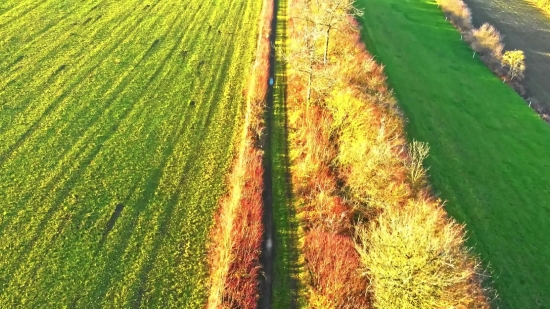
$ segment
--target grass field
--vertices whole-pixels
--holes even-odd
[[[550,164],[547,157],[550,152],[550,128],[522,100],[513,90],[493,76],[478,58],[473,59],[469,47],[461,41],[459,33],[446,21],[438,7],[433,3],[420,0],[360,0],[358,4],[366,10],[362,21],[364,38],[370,51],[385,65],[389,81],[409,122],[407,126],[409,137],[428,142],[432,152],[425,165],[432,167],[429,172],[434,191],[447,201],[446,208],[451,215],[468,226],[469,243],[494,272],[494,284],[500,296],[502,308],[546,308],[550,301],[550,248],[548,244],[550,208]]]
[[[11,308],[106,308],[110,307],[199,308],[205,304],[207,275],[205,243],[218,200],[224,191],[224,180],[231,161],[235,137],[241,124],[244,98],[243,93],[255,52],[261,1],[143,1],[133,0],[47,1],[7,0],[0,7],[0,305]]]

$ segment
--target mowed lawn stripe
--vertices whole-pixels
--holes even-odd
[[[550,152],[550,127],[535,114],[516,93],[492,74],[477,57],[473,60],[471,50],[460,38],[460,34],[448,23],[435,3],[418,0],[360,0],[360,5],[365,8],[365,16],[361,20],[367,46],[385,66],[389,81],[409,122],[407,126],[409,137],[430,143],[431,153],[425,165],[430,167],[430,179],[435,191],[447,202],[446,208],[451,215],[468,226],[469,243],[494,272],[495,286],[502,300],[501,308],[539,308],[550,303],[550,249],[547,238],[550,233],[550,161],[546,158]]]
[[[47,115],[43,115],[37,120],[32,134],[28,134],[29,142],[17,148],[18,153],[25,152],[35,155],[23,156],[17,156],[15,160],[7,161],[6,170],[10,170],[9,165],[16,167],[25,165],[34,170],[33,174],[10,185],[23,186],[25,182],[42,179],[45,177],[56,176],[55,170],[62,173],[65,167],[59,165],[71,162],[62,160],[62,155],[73,148],[85,131],[95,129],[93,139],[86,142],[102,145],[114,127],[113,117],[117,117],[121,111],[128,110],[119,104],[112,104],[113,101],[126,104],[136,102],[135,100],[121,100],[116,98],[124,93],[124,89],[130,84],[131,80],[140,77],[136,74],[147,74],[145,70],[129,70],[127,74],[116,76],[121,73],[113,68],[113,62],[104,62],[102,69],[112,74],[111,76],[102,76],[106,82],[99,93],[104,95],[98,100],[93,100],[95,88],[89,93],[75,92],[74,96],[64,97]],[[39,215],[27,212],[22,207],[15,207],[20,212],[14,219],[19,220],[30,217],[38,221]],[[143,51],[133,60],[141,63],[147,51]],[[42,155],[50,157],[44,165],[33,162],[42,162]],[[56,149],[56,151],[44,153],[43,149]],[[29,200],[23,198],[19,201],[18,206]],[[29,192],[35,197],[40,196],[39,192]],[[82,89],[89,85],[81,81]],[[15,236],[13,240],[26,241]],[[58,179],[51,184],[59,185]],[[102,118],[106,124],[98,123]],[[51,188],[46,188],[45,192],[51,192]],[[59,124],[59,119],[66,120]],[[11,226],[18,226],[14,221]],[[60,140],[59,135],[66,136]],[[138,90],[143,93],[145,88]],[[118,78],[118,82],[111,82]],[[20,247],[16,242],[15,247]],[[89,100],[81,100],[85,97]],[[42,100],[36,99],[37,103]],[[111,118],[104,119],[110,115]],[[55,168],[56,164],[59,168]]]
[[[33,129],[40,121],[37,115],[42,115],[71,93],[75,87],[87,89],[83,79],[87,78],[86,82],[95,75],[98,65],[108,66],[115,73],[125,72],[126,67],[114,66],[112,62],[105,63],[103,59],[111,55],[116,50],[120,51],[123,43],[135,37],[129,34],[135,33],[141,19],[136,20],[134,25],[123,19],[118,23],[114,23],[104,30],[124,40],[121,41],[96,39],[97,31],[89,33],[83,33],[80,37],[86,37],[85,41],[75,39],[65,43],[64,48],[60,48],[49,51],[47,56],[41,57],[33,55],[24,59],[19,66],[33,69],[19,70],[20,74],[7,75],[4,79],[11,86],[0,92],[0,96],[10,98],[2,108],[0,115],[0,131],[7,131],[0,136],[0,164]],[[54,76],[54,73],[65,65],[64,69]],[[39,58],[39,62],[33,62],[34,57]],[[75,53],[70,57],[66,57],[70,52]],[[161,19],[163,15],[159,14],[157,20]],[[52,102],[48,104],[43,104],[44,101]],[[106,80],[107,85],[110,80]]]
[[[198,308],[205,302],[206,268],[204,246],[217,200],[223,192],[225,176],[232,155],[233,143],[242,119],[242,93],[253,58],[261,3],[243,0],[225,4],[215,2],[168,3],[164,10],[145,18],[127,38],[115,36],[107,38],[120,45],[108,53],[99,53],[103,58],[39,123],[37,127],[3,163],[0,178],[0,186],[8,196],[2,211],[9,210],[9,218],[1,221],[2,263],[0,302],[6,304],[44,305],[48,306],[62,304],[79,307],[171,307]],[[108,228],[118,204],[124,205],[113,226]],[[47,90],[64,85],[49,84],[42,87]],[[213,25],[212,30],[205,26],[205,20]],[[21,289],[33,298],[22,297]],[[79,70],[64,72],[77,75]]]
[[[34,153],[34,156],[17,156],[22,161],[14,163],[17,166],[33,160],[40,160],[41,149],[58,149],[53,154],[47,153],[43,154],[52,158],[47,162],[51,164],[67,163],[72,161],[65,161],[58,157],[50,157],[57,155],[63,155],[62,149],[66,149],[71,150],[73,145],[78,139],[79,134],[73,134],[79,132],[69,132],[74,127],[67,124],[75,124],[74,119],[71,118],[72,114],[77,114],[76,110],[70,108],[73,107],[75,102],[71,100],[64,101],[70,107],[63,110],[57,110],[51,114],[56,115],[46,119],[40,123],[43,130],[38,131],[34,138],[23,146],[32,146],[27,153]],[[23,227],[36,226],[35,222],[41,221],[37,228],[43,228],[55,211],[54,208],[42,211],[39,210],[34,213],[26,211],[24,207],[20,207],[22,213],[18,214],[17,219],[26,217],[34,221],[26,222],[10,223],[11,227],[25,226]],[[65,182],[57,180],[51,184],[59,186],[56,188],[47,188],[42,194],[42,196],[48,192],[61,192],[61,198],[70,187],[64,188],[60,186],[70,186],[72,182]],[[109,114],[120,119],[121,111],[130,112],[129,108],[125,108],[119,104],[112,104],[109,108],[104,111],[102,115]],[[45,175],[55,173],[53,166],[44,165],[34,169],[35,173],[40,177],[40,169]],[[11,239],[21,241],[12,245],[16,248],[23,248],[22,244],[28,241],[23,237],[16,237],[17,229]],[[113,125],[109,126],[108,124],[115,124],[117,120],[107,118],[105,123],[99,126],[107,131],[112,131]],[[66,119],[61,128],[56,128],[57,132],[51,132],[50,128],[54,127],[59,121],[59,119]],[[36,230],[28,234],[35,239],[44,233],[42,230]],[[103,107],[97,102],[95,106],[83,106],[86,112],[90,112],[95,108]],[[89,128],[93,128],[96,123],[86,123],[79,127],[80,129]],[[43,204],[54,207],[62,201],[56,198],[52,203],[45,203]],[[100,140],[88,141],[92,143],[103,144],[107,139]],[[132,72],[147,74],[145,70],[137,70]],[[97,132],[100,136],[104,133],[106,138],[109,132]],[[35,193],[34,197],[38,199],[41,195]],[[60,140],[59,135],[68,137]],[[134,100],[126,100],[126,102],[138,102]],[[63,173],[63,168],[56,171]],[[29,259],[37,258],[30,255]],[[61,142],[66,142],[65,145],[60,145]],[[142,93],[147,89],[145,88],[140,91]],[[42,213],[46,217],[40,217]],[[22,147],[21,152],[26,148]],[[5,262],[9,263],[10,259]],[[129,85],[128,81],[125,85]],[[74,177],[78,175],[70,175]],[[20,260],[16,258],[13,260]],[[33,245],[34,241],[30,244]]]

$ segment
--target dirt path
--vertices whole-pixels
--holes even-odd
[[[273,86],[275,78],[275,72],[276,56],[275,49],[278,9],[278,0],[274,0],[274,9],[269,40],[271,45],[269,59],[268,91],[266,97],[266,128],[264,150],[264,184],[263,200],[264,208],[263,220],[264,228],[264,237],[262,245],[262,253],[260,259],[262,267],[263,275],[260,282],[260,290],[259,309],[272,309],[274,254],[274,237],[273,200],[273,165],[271,155],[271,144],[273,125],[273,113],[274,91]]]
[[[546,106],[550,108],[550,19],[535,7],[523,0],[464,0],[468,5],[472,11],[474,24],[476,27],[485,22],[488,22],[496,27],[504,36],[505,47],[507,50],[514,49],[525,51],[527,68],[525,84],[528,96],[533,97]]]

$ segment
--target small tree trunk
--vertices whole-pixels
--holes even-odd
[[[324,65],[326,65],[327,64],[328,56],[329,41],[330,35],[330,28],[329,28],[326,33],[325,42],[324,59]]]
[[[312,86],[313,70],[310,70],[308,77],[307,98],[306,96],[306,112],[310,111],[309,110],[310,103],[311,99]]]

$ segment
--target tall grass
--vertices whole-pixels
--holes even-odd
[[[323,76],[330,76],[331,91],[316,91],[324,85],[312,87],[313,97],[319,98],[313,106],[306,104],[308,81],[297,65],[289,64],[289,79],[288,94],[290,126],[291,171],[297,204],[306,231],[304,249],[309,277],[307,281],[309,304],[314,308],[460,308],[488,308],[488,301],[480,281],[478,262],[465,246],[463,227],[446,216],[439,203],[430,196],[422,161],[427,155],[426,147],[416,143],[408,144],[405,137],[402,117],[392,93],[387,87],[382,67],[377,64],[359,41],[359,31],[356,22],[350,19],[340,25],[331,42],[339,42],[330,46],[330,60],[328,64],[316,63],[315,70],[322,71]],[[290,34],[289,53],[299,53],[306,30],[304,24],[311,16],[304,16],[297,8],[307,3],[302,0],[293,0],[290,10]],[[326,81],[313,78],[319,83]],[[309,5],[324,5],[316,2]]]
[[[264,186],[263,181],[263,152],[260,148],[260,140],[264,130],[264,115],[265,97],[267,90],[267,75],[269,67],[269,37],[271,21],[273,17],[274,4],[272,0],[265,0],[260,20],[260,29],[258,41],[256,60],[254,64],[247,94],[247,107],[240,148],[229,178],[229,194],[221,200],[218,214],[211,233],[210,256],[210,292],[207,306],[212,309],[225,308],[255,308],[258,302],[259,294],[259,277],[261,268],[259,260],[263,230],[262,220],[263,208],[262,194]]]

